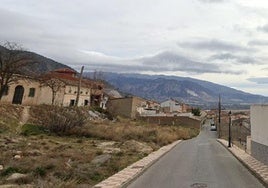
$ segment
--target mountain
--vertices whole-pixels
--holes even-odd
[[[33,75],[40,74],[51,71],[57,69],[63,68],[67,68],[72,69],[72,68],[68,66],[43,56],[36,53],[27,51],[23,51],[22,54],[25,57],[32,60],[32,63],[27,66],[22,68],[23,69],[19,72],[28,75]],[[0,52],[8,49],[6,49],[6,48],[0,45]]]
[[[127,95],[132,95],[139,96],[143,98],[155,100],[160,102],[170,98],[176,99],[195,106],[199,106],[205,108],[217,108],[218,98],[220,93],[222,100],[223,108],[240,108],[249,107],[250,104],[257,103],[264,103],[268,102],[268,97],[248,93],[214,83],[186,77],[169,76],[161,75],[126,74],[122,74],[105,72],[101,72],[99,75],[95,73],[85,73],[84,76],[92,77],[104,79],[106,82],[107,87],[112,88],[111,85]],[[27,51],[23,51],[23,55],[32,59],[34,63],[19,71],[25,73],[23,74],[32,75],[41,74],[55,69],[64,68],[73,69],[66,65],[32,52]],[[7,50],[7,49],[0,45],[0,52]]]
[[[170,98],[173,98],[195,106],[199,106],[205,108],[217,108],[218,100],[220,93],[222,100],[223,108],[248,108],[250,104],[268,102],[268,98],[260,95],[255,95],[231,88],[210,82],[186,77],[167,76],[161,75],[153,75],[131,74],[120,74],[116,73],[102,72],[104,79],[116,88],[117,88],[122,92],[130,95],[141,96],[139,97],[155,100],[160,102]],[[91,73],[87,73],[90,75]]]

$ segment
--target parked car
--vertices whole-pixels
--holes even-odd
[[[215,123],[211,124],[211,126],[210,130],[212,131],[216,131],[217,130],[215,124],[213,124]]]

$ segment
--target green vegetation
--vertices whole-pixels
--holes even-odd
[[[192,110],[192,114],[195,116],[200,116],[201,114],[201,112],[199,108],[193,108]]]
[[[21,173],[22,171],[22,170],[16,167],[8,167],[1,172],[1,176],[7,176],[13,173]]]
[[[21,128],[21,134],[25,136],[36,135],[45,134],[49,131],[44,127],[30,124],[24,124]]]

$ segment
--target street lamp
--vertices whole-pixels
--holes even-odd
[[[231,112],[230,110],[228,114],[229,116],[229,130],[228,143],[228,147],[231,147]]]

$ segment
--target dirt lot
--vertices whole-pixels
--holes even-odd
[[[138,122],[120,118],[116,121],[100,120],[88,120],[86,124],[78,129],[71,130],[68,134],[60,135],[49,132],[38,125],[34,125],[29,122],[21,122],[25,119],[24,108],[20,106],[0,105],[0,184],[7,184],[22,185],[30,187],[90,187],[113,174],[161,147],[174,141],[180,139],[188,139],[197,135],[199,132],[198,128],[189,128],[181,126],[163,126],[147,124],[143,122]],[[21,177],[12,179],[15,173],[19,173]],[[30,120],[32,115],[32,109],[30,109]],[[37,113],[37,108],[33,110]]]

